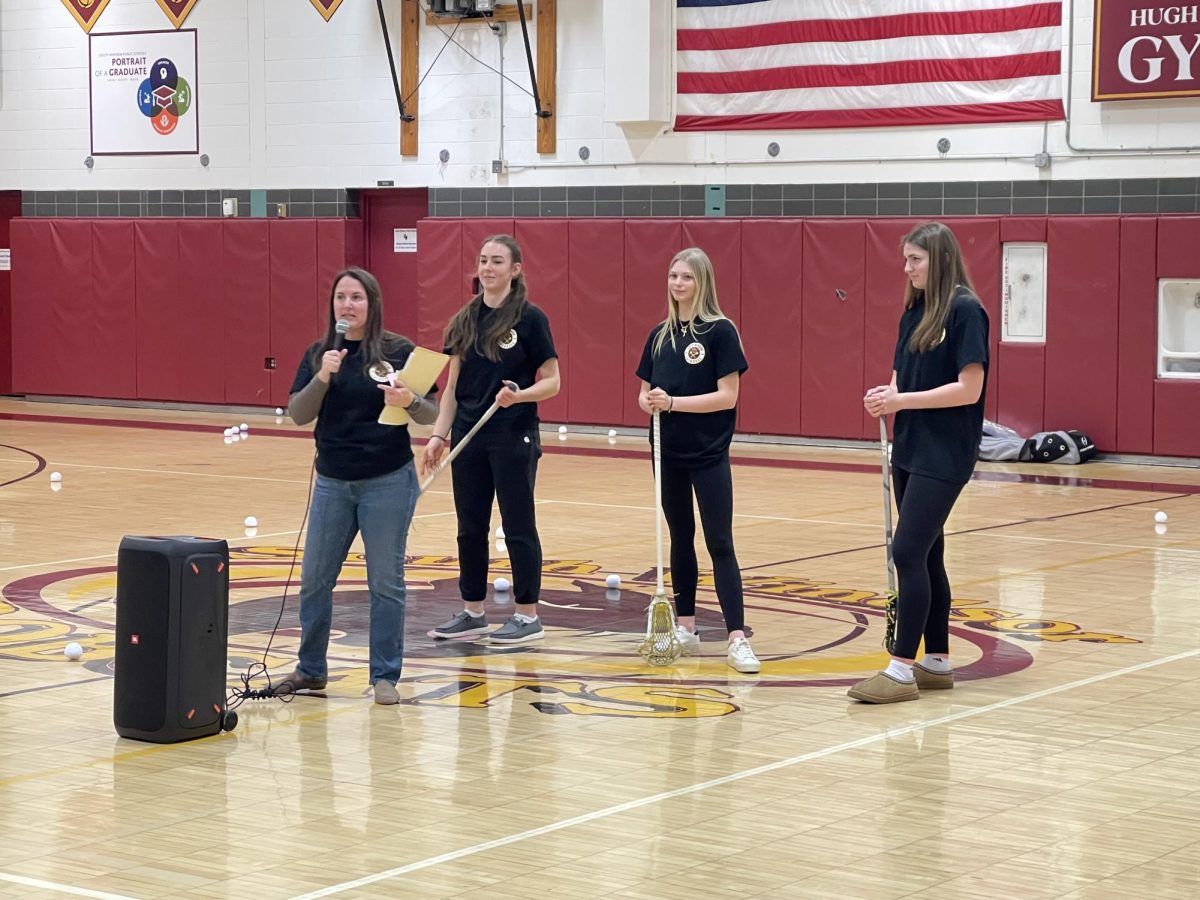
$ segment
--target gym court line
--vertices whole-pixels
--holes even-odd
[[[396,878],[411,873],[609,817],[757,776],[848,751],[867,747],[890,739],[972,718],[1137,672],[1200,656],[1200,648],[1197,648],[982,706],[887,730],[868,736],[669,791],[659,793],[475,845],[292,897],[291,900],[316,900]]]

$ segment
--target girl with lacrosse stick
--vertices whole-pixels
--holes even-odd
[[[921,690],[953,688],[954,681],[949,656],[949,622],[951,591],[945,568],[943,526],[974,469],[981,437],[989,354],[989,321],[967,275],[958,242],[947,227],[934,221],[917,227],[902,239],[906,284],[891,382],[868,390],[863,404],[872,417],[895,415],[891,464],[899,517],[891,551],[900,587],[885,647],[892,656],[886,669],[849,689],[849,697],[868,703],[887,703],[917,699]],[[925,654],[918,663],[916,656],[923,639]]]
[[[542,551],[535,518],[534,488],[540,449],[536,403],[556,396],[560,387],[559,364],[546,315],[528,300],[519,244],[509,235],[496,235],[483,242],[477,264],[477,294],[447,324],[444,351],[451,356],[447,387],[434,429],[421,457],[421,474],[433,474],[449,444],[465,443],[451,468],[458,527],[459,585],[465,609],[431,631],[435,639],[469,638],[487,633],[484,605],[487,589],[491,507],[497,500],[512,566],[516,612],[504,625],[486,635],[492,643],[514,644],[543,639],[544,633],[537,610],[541,579]],[[488,420],[467,443],[467,435],[486,416]]]
[[[695,619],[698,566],[694,543],[693,494],[698,504],[705,542],[712,561],[717,593],[729,636],[727,662],[737,672],[757,673],[761,667],[745,635],[742,581],[732,539],[733,488],[728,450],[734,431],[740,377],[748,367],[737,329],[719,308],[712,263],[702,249],[688,248],[677,253],[668,267],[668,317],[649,333],[636,374],[641,380],[639,407],[649,415],[658,415],[661,433],[660,468],[662,510],[670,535],[670,569],[677,614],[674,637],[684,655],[696,655],[701,647]]]

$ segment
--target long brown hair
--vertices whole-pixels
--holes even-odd
[[[689,247],[678,252],[672,259],[668,267],[668,273],[678,261],[682,261],[689,267],[695,279],[696,291],[692,309],[692,330],[698,335],[709,329],[697,329],[697,324],[706,324],[726,319],[718,303],[714,270],[710,259],[701,248]],[[668,289],[668,316],[661,326],[652,346],[652,355],[658,355],[669,338],[674,348],[680,323],[678,304]]]
[[[477,334],[477,326],[480,309],[483,303],[483,293],[476,280],[476,294],[450,321],[445,329],[444,342],[450,353],[462,359],[473,348],[492,362],[499,362],[500,354],[499,344],[522,317],[528,305],[526,276],[521,272],[512,279],[508,295],[496,310],[483,334]],[[500,244],[509,250],[512,264],[522,263],[520,245],[508,234],[498,234],[487,238],[480,247],[493,243]]]
[[[928,253],[927,278],[924,290],[918,290],[913,287],[911,280],[907,280],[904,301],[905,309],[912,309],[919,300],[924,299],[923,317],[910,338],[909,350],[926,353],[942,341],[952,299],[958,287],[965,287],[975,301],[979,302],[965,266],[960,247],[952,231],[940,222],[929,222],[913,229],[901,240],[901,247],[908,243]]]
[[[328,319],[325,335],[313,348],[310,354],[310,362],[314,370],[320,369],[320,360],[324,353],[333,348],[336,334],[336,319],[333,308],[338,285],[343,278],[348,277],[355,279],[362,285],[367,297],[367,318],[361,343],[361,357],[364,362],[364,370],[368,370],[376,363],[383,360],[388,353],[395,353],[401,346],[412,343],[400,335],[383,329],[382,292],[379,282],[371,273],[358,267],[348,267],[335,275],[332,280],[328,304]]]

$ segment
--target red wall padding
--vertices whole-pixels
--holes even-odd
[[[13,338],[11,326],[12,318],[12,278],[11,271],[0,271],[0,396],[12,392],[12,346]],[[21,215],[21,195],[19,191],[0,192],[0,248],[12,248],[10,222]]]
[[[269,221],[270,259],[270,355],[277,359],[279,368],[271,373],[270,404],[286,405],[298,361],[305,350],[327,326],[329,309],[326,305],[329,294],[319,288],[317,273],[317,238],[316,221],[311,219],[275,219]]]
[[[1048,349],[1045,360],[1044,419],[1048,430],[1077,429],[1089,435],[1100,448],[1116,447],[1117,371],[1118,347],[1117,335],[1120,247],[1120,229],[1117,217],[1061,217],[1048,222],[1047,308],[1046,319]]]
[[[84,395],[84,378],[72,378],[66,370],[76,370],[76,360],[66,367],[59,353],[47,353],[41,341],[30,340],[30,336],[44,334],[51,328],[61,328],[66,318],[60,311],[61,301],[70,303],[70,292],[64,289],[58,277],[58,255],[60,248],[54,241],[52,221],[20,218],[12,222],[12,295],[18,300],[12,304],[12,389],[20,394],[61,394],[65,386],[70,386],[72,394]],[[47,300],[35,305],[21,301],[28,296],[41,296]],[[81,246],[76,252],[84,252]]]
[[[1193,381],[1189,382],[1175,379],[1158,379],[1154,384],[1154,453],[1159,455],[1195,457],[1200,454],[1200,417],[1197,413],[1200,408],[1200,383]]]
[[[1128,217],[1120,220],[1120,261],[1117,321],[1118,345],[1116,403],[1117,429],[1115,449],[1125,453],[1149,454],[1153,452],[1154,422],[1154,382],[1156,375],[1157,316],[1157,281],[1154,270],[1146,262],[1156,257],[1158,222],[1151,217]]]
[[[565,362],[570,356],[569,331],[568,230],[563,220],[519,219],[514,224],[514,236],[521,246],[525,269],[528,274],[528,290],[531,300],[545,312],[550,322],[553,337],[560,362],[560,394],[539,404],[539,417],[548,422],[563,422],[568,420],[568,397],[566,379]]]
[[[1046,217],[1022,217],[1014,216],[1000,218],[1000,240],[1004,243],[1016,243],[1020,242],[1041,243],[1046,242]]]
[[[462,231],[460,219],[426,219],[418,222],[418,310],[416,343],[440,351],[443,347],[444,329],[448,321],[470,296],[469,289],[462,276]]]
[[[271,373],[266,367],[266,359],[271,357],[270,327],[270,243],[265,220],[229,220],[222,228],[223,264],[221,268],[221,296],[225,322],[223,370],[226,403],[237,405],[263,404],[270,391]],[[299,360],[278,359],[277,371],[289,378],[294,376]]]
[[[836,437],[861,434],[864,373],[864,348],[863,343],[865,279],[864,274],[865,222],[853,220],[818,220],[805,223],[801,289],[802,319],[800,333],[790,335],[786,345],[801,358],[801,433],[808,436]]]
[[[1154,385],[1154,454],[1200,456],[1200,381],[1185,381],[1177,379],[1158,379]],[[1158,220],[1157,278],[1200,278],[1200,217],[1163,217]],[[1154,336],[1155,353],[1154,372],[1157,373],[1157,327]],[[1156,323],[1158,300],[1156,287],[1153,303]]]
[[[173,279],[183,320],[187,325],[187,334],[179,345],[178,364],[185,376],[180,379],[179,398],[188,402],[225,403],[224,353],[225,311],[222,304],[223,284],[221,272],[211,264],[223,255],[223,230],[220,220],[185,220],[179,222],[178,271],[187,275]]]
[[[138,324],[135,302],[134,222],[129,220],[95,220],[92,224],[92,280],[95,352],[88,370],[89,387],[97,397],[124,399],[137,398],[136,339]]]
[[[742,295],[740,328],[750,366],[739,394],[739,428],[748,433],[801,435],[801,363],[799,350],[802,316],[800,286],[806,261],[803,257],[804,227],[802,220],[747,219],[742,221],[741,291]]]
[[[338,256],[352,244],[348,222],[315,220],[71,219],[18,219],[13,221],[14,283],[44,299],[35,307],[14,308],[12,325],[37,338],[19,346],[12,368],[14,387],[20,393],[254,405],[284,405],[301,351],[324,329],[329,285],[319,286],[320,277],[346,265]],[[273,356],[278,360],[274,389],[266,361]],[[317,228],[330,239],[318,247]]]
[[[997,354],[997,368],[999,375],[992,390],[997,393],[997,421],[1015,430],[1023,436],[1028,436],[1043,430],[1044,418],[1044,392],[1046,345],[1035,343],[1002,343]],[[1076,426],[1067,424],[1068,429]]]
[[[622,422],[624,397],[633,383],[632,375],[626,371],[624,313],[624,220],[596,218],[568,220],[568,264],[569,294],[573,301],[568,327],[571,356],[567,361],[568,413],[572,422],[606,424]]]
[[[179,222],[175,220],[140,220],[135,223],[135,299],[137,319],[136,358],[138,397],[142,399],[167,400],[181,398],[186,395],[181,389],[185,375],[179,363],[188,331],[179,292],[182,271],[179,266]]]
[[[1200,246],[1200,216],[1181,216],[1179,217],[1161,217],[1157,219],[1158,231],[1157,274],[1158,278],[1196,278],[1200,273],[1197,257]]]
[[[915,220],[436,219],[419,222],[417,340],[440,348],[444,324],[468,297],[479,244],[490,234],[514,230],[525,248],[532,296],[550,315],[564,372],[564,393],[542,409],[547,421],[641,425],[633,371],[646,334],[666,311],[666,265],[681,245],[699,245],[713,258],[722,306],[741,329],[751,367],[740,394],[740,431],[875,439],[875,422],[861,412],[861,391],[888,378],[904,283],[898,241]],[[362,236],[353,223],[312,220],[17,220],[11,222],[13,297],[39,296],[39,304],[12,303],[13,389],[22,393],[283,405],[301,352],[324,329],[332,274],[362,255]],[[1080,428],[1093,436],[1102,450],[1199,456],[1200,383],[1154,378],[1157,337],[1157,278],[1200,278],[1200,216],[1121,217],[981,218],[947,220],[959,238],[998,342],[1001,250],[1003,241],[1049,242],[1048,343],[995,345],[988,400],[988,415],[1026,434],[1050,428]],[[264,365],[273,356],[278,366],[273,375]]]
[[[626,220],[623,231],[624,241],[624,339],[622,343],[620,380],[612,386],[619,391],[623,414],[622,423],[628,426],[646,426],[647,417],[637,404],[637,395],[640,384],[636,372],[647,337],[651,330],[666,317],[668,306],[667,274],[670,260],[682,247],[682,227],[679,220]]]

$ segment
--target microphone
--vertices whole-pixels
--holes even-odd
[[[350,323],[345,320],[338,320],[335,325],[335,333],[332,348],[335,352],[343,349],[345,336],[349,329]]]

